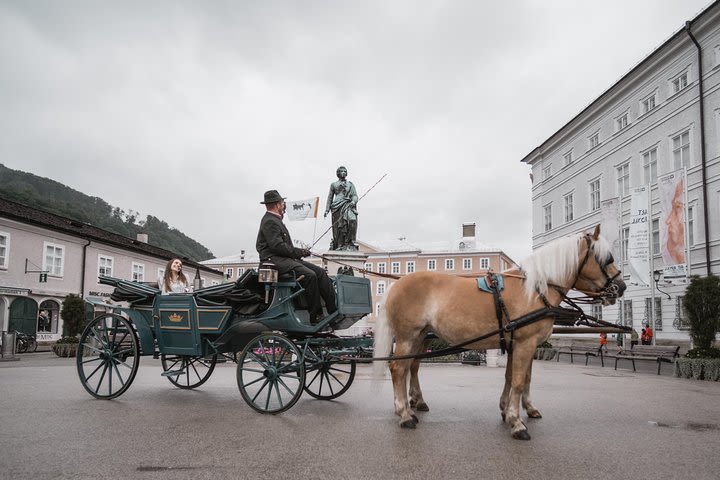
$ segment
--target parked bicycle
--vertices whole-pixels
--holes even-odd
[[[23,332],[16,331],[16,353],[35,352],[37,348],[37,343],[35,335],[27,334]]]

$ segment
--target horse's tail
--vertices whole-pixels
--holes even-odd
[[[391,354],[393,341],[393,336],[388,319],[388,313],[385,305],[391,289],[387,289],[384,301],[379,304],[379,313],[374,330],[374,352],[373,356],[377,358],[383,358],[387,357]],[[383,378],[387,361],[375,361],[373,365],[373,375],[376,379]]]

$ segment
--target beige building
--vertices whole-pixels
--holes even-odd
[[[387,290],[396,279],[373,275],[374,272],[400,278],[410,273],[422,271],[432,271],[460,276],[477,277],[491,270],[499,272],[516,266],[515,262],[501,250],[483,245],[475,238],[475,223],[463,224],[461,233],[455,239],[442,242],[417,242],[402,238],[395,241],[372,244],[359,240],[360,252],[367,257],[364,263],[364,269],[367,273],[355,272],[355,275],[364,275],[370,279],[373,298],[373,313],[360,321],[346,333],[354,335],[363,333],[372,326],[380,309]],[[240,277],[247,269],[257,268],[259,261],[256,251],[249,254],[244,250],[239,254],[203,261],[202,264],[225,274],[227,281],[233,281]],[[307,260],[320,265],[324,265],[320,257],[312,257]],[[332,276],[337,272],[329,272]]]

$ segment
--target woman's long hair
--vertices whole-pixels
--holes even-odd
[[[172,271],[171,269],[173,261],[178,260],[182,265],[182,260],[178,258],[171,258],[166,265],[163,280],[164,286],[166,291],[171,292],[172,276]],[[186,285],[188,285],[188,281],[181,268],[181,269],[178,273],[178,279]]]

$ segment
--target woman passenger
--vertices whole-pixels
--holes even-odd
[[[182,261],[177,258],[173,258],[167,263],[163,277],[158,279],[158,288],[160,288],[162,294],[179,293],[186,293],[190,291],[189,282],[182,270]]]

